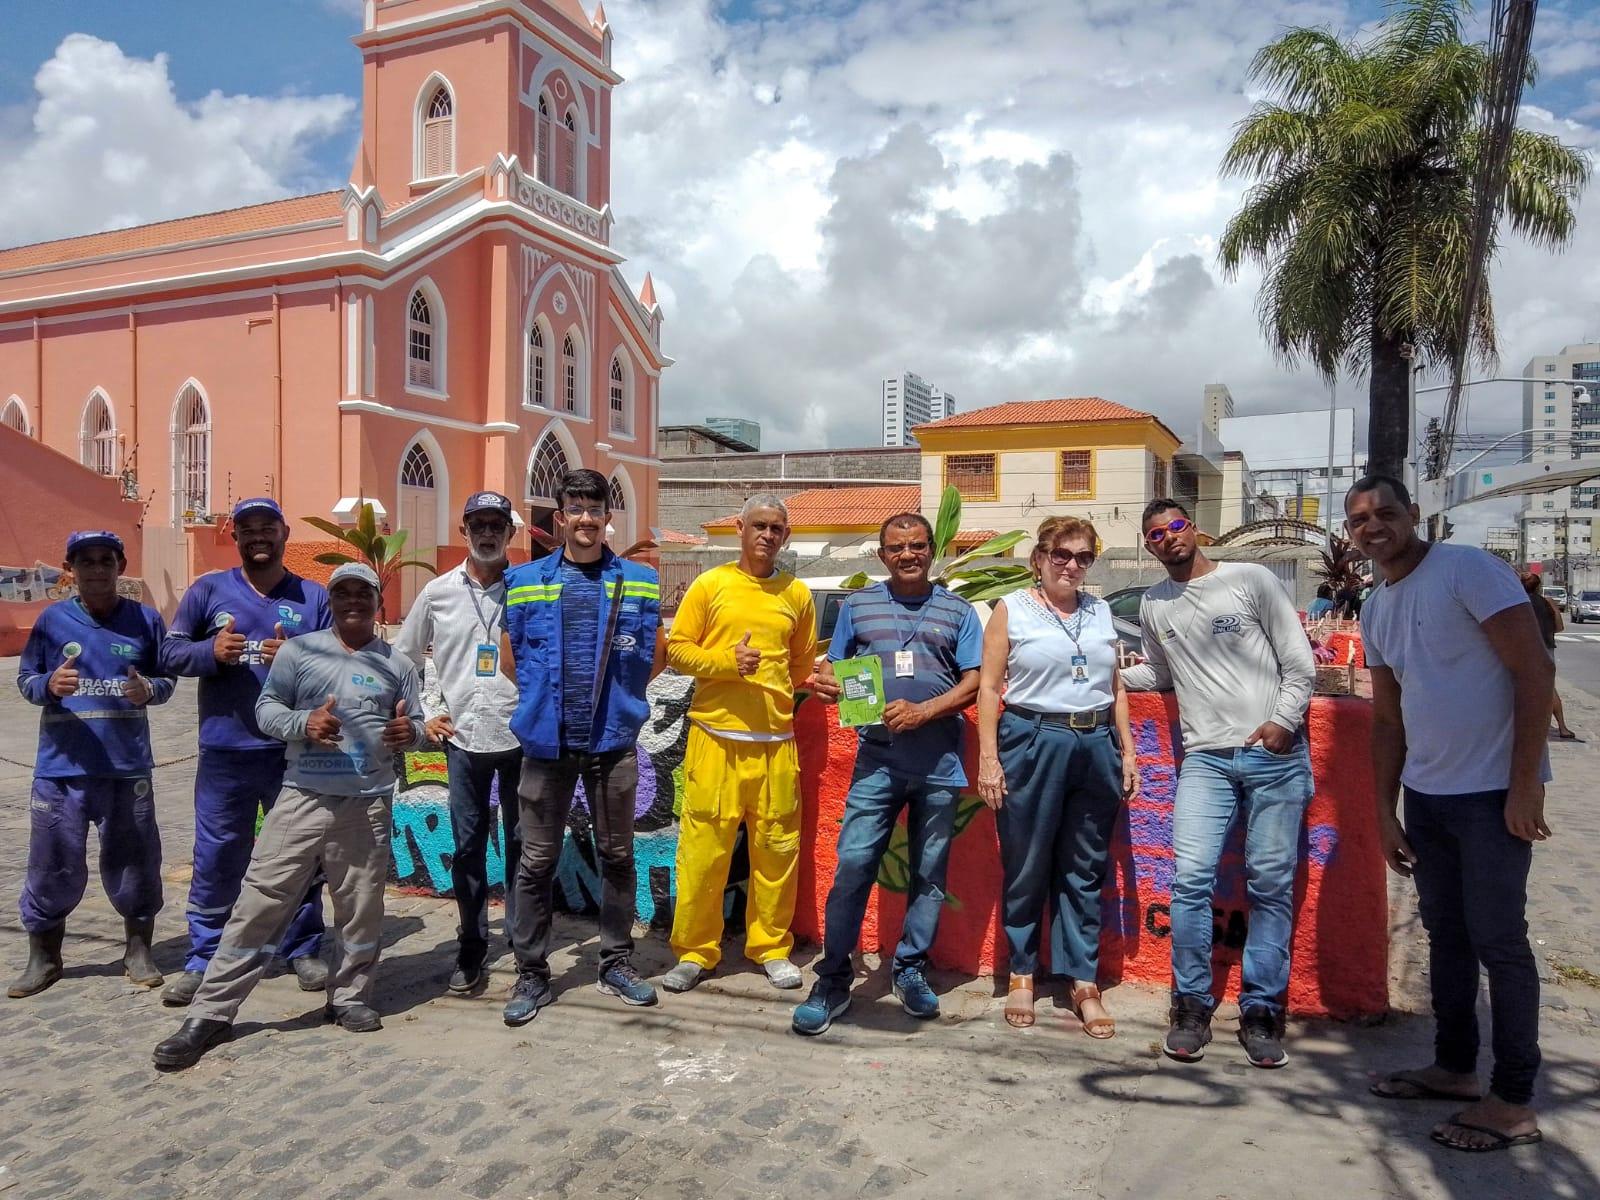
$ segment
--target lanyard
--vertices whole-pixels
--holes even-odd
[[[1085,610],[1084,597],[1080,594],[1078,607],[1074,615],[1073,626],[1070,630],[1053,605],[1040,587],[1039,596],[1046,611],[1065,635],[1072,641],[1077,656],[1082,658],[1082,650],[1079,639],[1081,633]]]
[[[499,584],[502,592],[492,623],[484,617],[483,610],[477,594],[479,589],[475,588],[470,576],[463,570],[463,578],[467,591],[485,633],[485,641],[490,642],[496,641],[494,629],[502,620],[507,600],[503,576]]]
[[[917,611],[917,615],[909,633],[904,636],[901,641],[901,649],[907,648],[912,643],[929,608],[934,597],[934,593],[931,589]],[[891,591],[890,596],[891,600],[895,605],[894,616],[897,633],[902,629],[901,616],[901,610],[904,606],[895,600]]]

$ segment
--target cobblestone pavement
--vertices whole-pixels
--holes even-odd
[[[1004,1027],[992,980],[936,975],[946,1013],[925,1026],[901,1016],[877,971],[858,989],[856,1008],[823,1039],[800,1040],[787,1030],[790,1003],[736,956],[700,990],[647,1010],[625,1009],[592,988],[597,956],[590,927],[565,921],[556,966],[559,1001],[520,1031],[499,1022],[511,959],[504,957],[484,995],[445,996],[455,926],[451,904],[392,895],[377,999],[386,1024],[378,1035],[352,1036],[320,1023],[321,1001],[282,976],[265,982],[243,1009],[237,1039],[180,1075],[156,1074],[148,1054],[178,1018],[120,976],[120,925],[96,884],[68,928],[66,979],[38,998],[0,1001],[0,1197],[29,1197],[470,1197],[1046,1196],[1159,1197],[1600,1197],[1600,992],[1579,973],[1599,972],[1592,874],[1600,833],[1592,787],[1600,749],[1553,745],[1559,779],[1549,807],[1558,838],[1539,851],[1533,927],[1546,968],[1544,1147],[1473,1157],[1433,1149],[1425,1133],[1450,1107],[1369,1102],[1365,1087],[1380,1069],[1428,1060],[1428,1021],[1403,1015],[1375,1027],[1292,1022],[1289,1068],[1267,1074],[1246,1067],[1225,1021],[1205,1063],[1184,1068],[1159,1056],[1163,998],[1128,986],[1108,993],[1120,1036],[1104,1044],[1083,1037],[1058,999],[1041,1001],[1039,1026],[1020,1035]],[[158,959],[171,970],[181,962],[193,760],[163,767],[157,781],[168,868],[167,905],[158,922]],[[25,866],[28,770],[0,762],[0,970],[9,977],[25,957],[14,902]],[[31,763],[36,716],[10,686],[13,660],[0,662],[0,756]],[[1412,910],[1397,891],[1396,999],[1415,1006],[1422,963]],[[193,690],[188,685],[156,718],[158,756],[177,759],[193,751]],[[1578,694],[1569,708],[1573,724],[1600,737],[1600,707]],[[641,969],[657,974],[669,961],[662,940],[641,942]]]

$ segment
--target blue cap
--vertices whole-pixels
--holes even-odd
[[[505,495],[491,491],[481,491],[470,496],[463,510],[463,520],[475,512],[492,511],[504,516],[508,522],[513,521],[513,507],[511,501]]]
[[[283,510],[277,501],[267,496],[243,499],[236,503],[232,511],[232,519],[236,522],[243,516],[251,512],[265,512],[275,517],[279,520],[287,523]]]
[[[118,534],[107,531],[78,531],[70,534],[66,544],[65,558],[70,560],[77,551],[95,546],[107,546],[115,550],[119,556],[126,558],[124,543]]]

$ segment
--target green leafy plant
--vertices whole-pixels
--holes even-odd
[[[436,565],[421,560],[403,558],[408,532],[401,529],[387,535],[379,532],[372,503],[363,502],[357,511],[355,526],[347,528],[318,517],[303,517],[304,522],[348,546],[350,552],[328,551],[314,556],[318,563],[337,566],[353,562],[361,562],[372,568],[380,580],[380,622],[386,617],[381,596],[403,568],[415,567],[437,575]]]
[[[889,844],[881,861],[877,879],[878,885],[886,890],[903,894],[908,893],[911,881],[911,865],[908,832],[903,812],[892,831]],[[952,840],[966,830],[976,815],[984,806],[980,798],[972,794],[965,794],[959,797],[952,833]],[[958,912],[963,907],[959,898],[947,891],[944,903]]]
[[[1023,530],[1015,530],[995,537],[951,559],[950,553],[959,534],[962,503],[958,490],[952,486],[945,489],[934,525],[934,568],[931,579],[970,601],[995,600],[1028,586],[1033,578],[1028,563],[980,564],[979,560],[1005,554],[1030,536]],[[843,582],[842,587],[855,590],[866,586],[871,580],[865,572],[859,572]]]
[[[1321,552],[1321,560],[1314,569],[1316,576],[1331,588],[1336,595],[1342,589],[1348,587],[1360,587],[1361,575],[1356,566],[1363,561],[1360,554],[1348,540],[1335,536],[1330,536],[1328,548]]]

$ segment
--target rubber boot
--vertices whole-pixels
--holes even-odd
[[[24,998],[45,990],[60,979],[63,971],[62,948],[65,928],[64,923],[44,932],[29,934],[29,960],[24,972],[9,985],[7,993],[10,998]]]
[[[151,945],[153,934],[153,920],[125,919],[126,944],[123,962],[127,978],[135,985],[148,988],[159,988],[164,982],[164,977],[154,962],[151,952]]]

